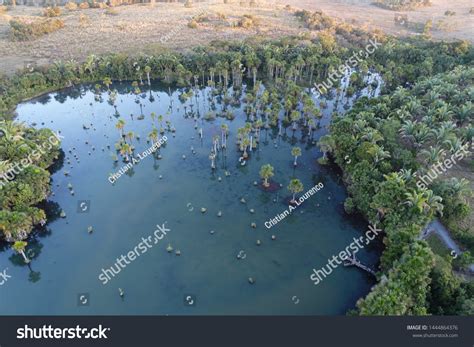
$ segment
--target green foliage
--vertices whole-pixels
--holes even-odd
[[[426,6],[430,6],[432,1],[428,0],[377,0],[373,3],[380,7],[392,10],[400,11],[401,10],[412,10],[418,7]]]
[[[429,276],[434,264],[434,257],[429,247],[423,242],[415,242],[405,247],[400,260],[395,261],[392,269],[388,272],[387,277],[382,279],[365,298],[358,301],[357,306],[360,315],[428,315],[426,298],[429,291],[429,285],[431,281]]]
[[[461,282],[453,273],[450,265],[446,260],[439,256],[435,256],[435,265],[430,276],[432,280],[428,297],[430,305],[430,312],[435,315],[472,315],[474,312],[473,300],[472,285]]]

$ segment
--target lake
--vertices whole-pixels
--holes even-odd
[[[221,117],[205,121],[203,117],[212,107],[209,88],[202,89],[183,104],[179,98],[182,90],[153,83],[151,87],[139,86],[144,92],[135,96],[129,83],[115,83],[110,87],[118,90],[115,106],[125,124],[125,132],[131,131],[140,136],[140,140],[134,139],[135,153],[141,153],[152,145],[145,140],[152,127],[151,112],[164,115],[176,132],[166,131],[167,142],[159,151],[162,158],[147,156],[111,184],[107,178],[126,164],[121,160],[116,164],[112,158],[115,143],[120,138],[114,108],[108,101],[108,93],[103,89],[98,96],[91,85],[81,85],[45,95],[19,105],[17,120],[31,125],[59,130],[64,138],[62,146],[65,156],[52,175],[52,195],[44,206],[48,211],[49,223],[34,232],[28,241],[27,253],[33,261],[28,265],[6,244],[0,245],[0,271],[6,269],[11,278],[0,287],[0,313],[6,315],[66,314],[119,315],[340,315],[353,308],[358,298],[367,294],[375,280],[359,269],[340,266],[320,284],[314,285],[310,278],[313,268],[320,268],[368,229],[367,221],[344,213],[343,204],[347,194],[338,171],[333,167],[319,165],[317,159],[322,155],[315,143],[324,133],[336,106],[341,113],[358,97],[347,98],[344,94],[327,101],[320,127],[311,139],[300,128],[293,133],[290,126],[278,137],[278,129],[261,129],[259,147],[253,151],[243,167],[236,142],[237,129],[246,123],[244,92],[240,102],[228,107],[236,117],[231,121]],[[113,266],[117,258],[133,249],[165,222],[169,230],[162,240],[132,262],[105,285],[98,277],[103,269]],[[302,194],[320,182],[325,186],[306,200],[290,215],[268,230],[263,224],[288,208],[288,183],[293,176],[299,178],[305,187]],[[209,158],[213,136],[220,135],[223,122],[229,126],[226,152],[220,151],[216,159],[216,170],[212,170]],[[275,168],[273,182],[284,187],[271,192],[261,189],[260,167],[268,162]],[[358,253],[358,258],[374,269],[380,256],[380,244],[374,241]],[[297,145],[303,150],[294,169],[291,148]],[[216,97],[215,108],[218,114],[222,108],[222,98]],[[201,116],[196,122],[189,112],[198,112]],[[187,296],[193,297],[193,306],[186,301]],[[66,218],[59,218],[60,211],[66,212]],[[256,282],[250,285],[249,276]],[[125,295],[119,296],[119,287]],[[170,244],[172,252],[165,250]]]

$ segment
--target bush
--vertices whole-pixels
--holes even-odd
[[[58,7],[47,7],[43,12],[43,16],[46,17],[50,17],[48,18],[54,17],[58,17],[60,16],[62,12],[60,8]]]
[[[109,9],[106,9],[105,14],[113,16],[115,16],[119,15],[119,12],[115,9],[111,8],[107,8]]]
[[[238,26],[244,28],[251,28],[257,26],[257,21],[255,17],[251,15],[244,15],[238,22]]]
[[[88,9],[90,7],[88,2],[84,2],[80,4],[79,3],[79,8],[82,9]]]
[[[194,5],[193,4],[191,0],[186,0],[185,4],[184,2],[184,7],[189,8],[190,8]]]
[[[77,10],[78,7],[76,3],[72,2],[67,2],[69,3],[66,3],[64,7],[69,11],[72,11]]]
[[[194,29],[198,28],[198,24],[196,20],[192,19],[192,20],[188,22],[188,27]]]
[[[446,11],[445,11],[444,15],[447,16],[452,16],[456,15],[456,12],[448,10]]]
[[[64,21],[59,19],[45,19],[29,23],[18,20],[11,20],[9,23],[11,28],[10,35],[11,40],[16,41],[26,41],[34,39],[53,32],[58,30],[64,27]]]
[[[89,17],[86,15],[81,13],[79,17],[79,22],[82,27],[89,25],[90,21]]]
[[[412,10],[418,7],[427,6],[431,6],[432,4],[430,0],[377,0],[373,3],[377,6],[388,9],[393,10]]]
[[[335,20],[325,14],[321,11],[310,12],[310,11],[303,10],[295,12],[295,16],[305,23],[308,28],[312,30],[319,30],[331,28],[335,25]]]
[[[353,199],[351,197],[347,197],[344,203],[344,208],[346,212],[346,213],[351,214],[355,211],[355,205]]]

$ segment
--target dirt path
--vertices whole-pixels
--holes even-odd
[[[439,220],[435,219],[426,226],[423,230],[420,236],[421,239],[426,239],[431,233],[435,233],[440,239],[450,250],[455,252],[456,255],[461,255],[462,251],[455,241],[452,238],[449,232]],[[470,271],[474,274],[474,263],[469,266]]]

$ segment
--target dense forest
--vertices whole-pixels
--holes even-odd
[[[338,26],[336,31],[324,30],[316,40],[294,37],[273,41],[257,38],[243,42],[215,42],[207,47],[199,47],[185,54],[158,51],[154,54],[133,56],[114,54],[106,56],[91,56],[83,63],[72,61],[59,62],[47,67],[22,71],[11,77],[0,77],[0,112],[2,116],[4,133],[0,140],[0,151],[2,171],[45,141],[52,133],[47,130],[33,130],[13,121],[13,110],[20,101],[54,90],[86,82],[100,83],[97,88],[108,89],[112,80],[131,80],[137,88],[151,79],[158,79],[166,83],[189,88],[210,86],[228,102],[227,87],[232,84],[237,90],[245,83],[253,87],[246,90],[248,125],[241,133],[262,127],[299,127],[308,129],[309,133],[318,126],[320,114],[311,97],[311,87],[323,81],[355,52],[364,48],[370,38],[382,43],[381,47],[359,64],[348,87],[354,92],[364,83],[363,78],[370,70],[379,72],[383,79],[382,96],[374,99],[363,99],[345,116],[334,115],[330,134],[321,138],[319,144],[326,160],[332,160],[342,168],[350,197],[345,202],[346,211],[362,213],[369,221],[381,224],[384,231],[383,240],[385,247],[378,276],[379,282],[365,299],[360,300],[354,313],[363,314],[474,314],[474,287],[453,276],[450,261],[434,255],[426,243],[417,239],[424,225],[436,215],[447,221],[462,219],[471,212],[466,198],[470,192],[465,180],[439,180],[421,188],[415,175],[424,175],[430,165],[471,143],[474,136],[472,94],[474,49],[465,42],[432,42],[424,39],[400,40],[377,33],[371,34],[349,26]],[[22,242],[38,223],[44,223],[44,212],[35,206],[48,197],[50,174],[47,170],[58,156],[60,151],[58,145],[52,147],[47,154],[36,159],[33,164],[3,185],[0,191],[0,230],[9,242]],[[472,234],[465,230],[454,230],[466,246],[473,248]],[[456,265],[459,269],[472,261],[467,251]],[[267,88],[260,94],[258,86],[263,82]]]

